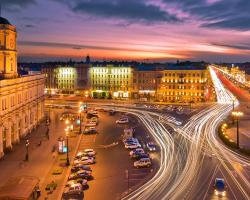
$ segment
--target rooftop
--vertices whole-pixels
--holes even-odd
[[[0,17],[0,24],[8,25],[12,25],[11,24],[6,18]]]

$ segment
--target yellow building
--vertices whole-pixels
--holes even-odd
[[[17,77],[17,60],[16,41],[16,30],[15,26],[11,25],[8,21],[7,19],[0,17],[0,78],[13,78]]]
[[[138,66],[135,71],[134,69],[133,80],[133,93],[132,98],[137,99],[141,100],[139,101],[144,101],[155,100],[157,91],[157,89],[161,83],[161,79],[163,72],[163,70],[160,70],[153,66],[154,67],[150,67]]]
[[[163,71],[162,81],[157,90],[157,98],[162,101],[169,102],[203,102],[211,98],[211,92],[212,88],[209,76],[209,71],[204,67],[198,67],[178,66],[174,66],[167,69]]]
[[[231,70],[230,68],[229,76],[230,76],[234,79],[243,84],[246,82],[246,74],[244,70],[240,70],[239,67],[232,66]]]
[[[0,88],[0,157],[4,156],[4,153],[11,150],[14,144],[18,143],[22,137],[26,137],[27,133],[31,132],[44,117],[44,83],[45,79],[44,75],[39,74],[35,75],[21,76],[17,75],[17,67],[16,63],[17,59],[16,42],[16,30],[15,26],[11,25],[8,20],[0,17]]]
[[[77,71],[75,67],[67,66],[60,66],[55,69],[56,71],[56,81],[57,89],[58,89],[60,93],[73,94],[74,94],[74,91],[77,87]]]
[[[96,97],[103,98],[112,98],[110,97],[117,98],[129,98],[131,95],[133,75],[133,71],[132,67],[122,66],[106,65],[108,66],[92,66],[89,70],[89,78],[91,89],[92,95],[95,99]]]

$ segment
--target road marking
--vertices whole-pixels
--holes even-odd
[[[203,200],[205,200],[206,197],[208,193],[210,188],[215,175],[217,172],[219,168],[219,164],[217,164],[215,168],[214,172],[212,176],[209,184],[206,192],[204,196]]]

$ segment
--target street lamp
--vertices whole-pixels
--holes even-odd
[[[70,165],[69,158],[69,148],[68,141],[69,131],[69,127],[67,126],[66,130],[65,128],[66,136],[66,142],[67,150],[67,154],[66,165],[69,166]]]
[[[80,125],[79,132],[81,135],[82,131],[82,119],[80,118],[82,118],[81,114],[82,110],[82,102],[79,102],[79,115]]]
[[[81,114],[82,110],[80,108],[79,113],[79,118],[80,122],[79,126],[80,126],[79,131],[80,135],[82,132],[82,119],[80,118],[82,118]]]
[[[242,115],[243,117],[243,112],[237,111],[233,111],[232,114],[233,118],[236,119],[237,127],[237,147],[239,150],[239,119]]]
[[[234,112],[235,107],[235,103],[236,99],[234,96],[232,99],[232,106]]]
[[[26,149],[26,155],[25,160],[28,161],[29,161],[29,144],[30,146],[28,138],[25,143]]]

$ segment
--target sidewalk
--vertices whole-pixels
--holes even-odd
[[[57,144],[57,140],[59,136],[63,136],[65,135],[64,131],[65,125],[59,121],[60,113],[61,111],[57,112],[51,112],[51,122],[49,135],[51,139],[46,138],[46,131],[47,129],[45,123],[42,124],[30,134],[28,138],[30,143],[29,150],[29,161],[24,161],[26,152],[25,140],[23,140],[18,144],[14,146],[13,151],[5,155],[1,161],[0,159],[0,178],[1,182],[0,185],[4,185],[11,177],[26,175],[38,177],[40,180],[40,187],[42,191],[42,196],[44,196],[44,190],[45,186],[51,181],[52,176],[50,176],[51,172],[54,168],[54,166],[58,166],[58,161],[59,157],[53,159],[52,149],[55,144]],[[70,139],[70,149],[74,149],[74,144],[78,137]],[[40,146],[38,145],[41,140],[42,144]],[[59,163],[64,162],[63,160]]]
[[[248,104],[243,104],[236,108],[236,110],[241,110],[244,114],[243,116],[239,121],[239,142],[240,146],[246,149],[250,149],[250,123],[249,125],[250,119],[250,108]],[[234,125],[229,125],[231,126],[230,128],[226,130],[226,135],[229,136],[227,137],[235,142],[236,142],[237,132],[236,126],[236,122],[235,121]]]

